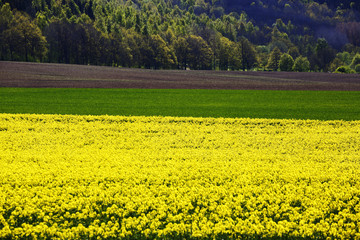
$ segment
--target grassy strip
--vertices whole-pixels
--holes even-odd
[[[273,91],[251,90],[196,90],[138,89],[80,89],[38,88],[0,88],[0,112],[7,113],[67,114],[90,115],[113,115],[136,116],[182,116],[205,117],[240,117],[263,118],[298,119],[308,119],[331,120],[339,119],[348,120],[360,120],[360,92],[332,91]]]

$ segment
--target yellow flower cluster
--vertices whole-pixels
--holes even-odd
[[[154,117],[86,116],[0,114],[0,239],[215,239],[257,239],[261,238],[292,239],[306,238],[327,239],[360,239],[360,121],[332,121],[196,118]]]

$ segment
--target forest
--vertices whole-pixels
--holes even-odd
[[[360,73],[360,2],[355,0],[270,0],[266,1],[256,0],[89,0],[0,0],[0,60],[43,62],[157,69],[226,70],[253,70],[278,71]]]

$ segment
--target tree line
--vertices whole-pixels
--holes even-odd
[[[271,25],[264,24],[256,25],[256,18],[250,18],[246,12],[227,12],[224,1],[184,0],[155,0],[151,1],[139,0],[135,1],[113,0],[42,0],[24,1],[18,0],[0,1],[0,60],[28,61],[116,66],[161,69],[188,69],[239,70],[305,71],[360,72],[360,23],[354,21],[344,21],[345,17],[351,19],[349,11],[340,18],[327,5],[314,2],[302,3],[303,8],[308,10],[308,19],[313,19],[313,11],[322,13],[315,18],[327,19],[323,15],[329,14],[323,36],[319,35],[306,24],[296,24],[279,18]],[[334,27],[336,33],[329,38],[325,34],[329,26]],[[354,12],[354,18],[358,17]]]

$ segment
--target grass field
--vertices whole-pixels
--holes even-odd
[[[0,88],[1,103],[0,112],[5,113],[67,114],[92,115],[153,116],[181,116],[204,117],[239,117],[293,119],[308,119],[331,120],[341,119],[346,120],[360,120],[360,92],[356,91],[276,91],[254,90],[221,90],[157,89],[85,89],[79,88],[75,89],[67,88]]]

